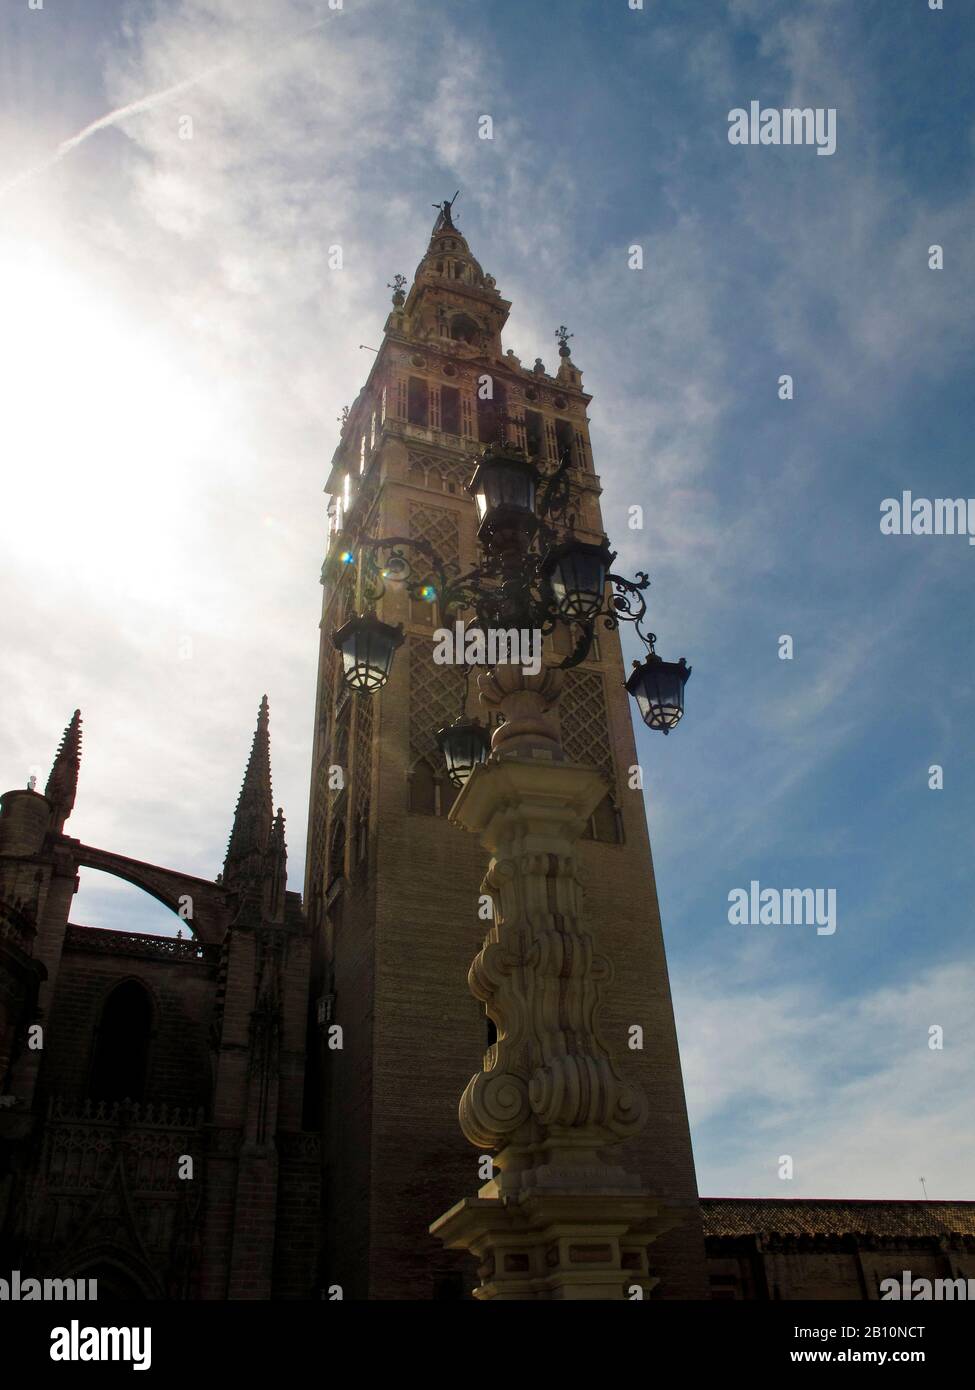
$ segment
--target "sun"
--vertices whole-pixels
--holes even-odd
[[[42,248],[14,250],[0,243],[0,302],[3,306],[0,364],[4,403],[0,416],[0,456],[4,461],[4,506],[0,524],[5,560],[35,562],[41,552],[48,568],[68,570],[73,585],[118,585],[121,578],[132,594],[151,593],[186,545],[199,492],[201,459],[212,445],[214,422],[203,385],[181,361],[180,346],[126,303],[122,291],[106,294],[77,268]]]

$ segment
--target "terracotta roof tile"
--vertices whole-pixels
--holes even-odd
[[[975,1236],[975,1202],[927,1201],[819,1200],[728,1198],[701,1198],[701,1205],[705,1237],[746,1236],[750,1234],[824,1236],[853,1234],[908,1238],[959,1235]]]

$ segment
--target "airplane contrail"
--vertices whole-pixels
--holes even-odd
[[[127,117],[150,109],[226,70],[246,64],[250,58],[225,60],[193,76],[116,109],[100,117],[71,137],[60,143],[49,157],[28,169],[21,172],[0,186],[0,197],[34,176],[56,165],[70,152],[100,130],[113,126]],[[266,50],[272,52],[320,27],[325,22],[324,18]]]

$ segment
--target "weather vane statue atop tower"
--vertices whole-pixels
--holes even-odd
[[[452,219],[452,207],[459,195],[459,190],[457,190],[452,199],[431,205],[438,209],[440,214],[437,220],[434,230],[436,232],[444,228],[452,230],[456,230],[455,225]]]

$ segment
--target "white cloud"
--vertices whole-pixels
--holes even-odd
[[[975,1192],[968,1147],[975,1068],[975,1031],[970,1010],[975,967],[964,957],[839,1002],[804,983],[770,989],[751,971],[735,981],[700,981],[680,990],[681,1052],[701,1190],[704,1195],[919,1199],[923,1175],[931,1198],[972,1200]],[[792,1182],[777,1178],[779,1155],[791,1154],[796,1168]],[[928,1048],[930,1026],[944,1028],[944,1050]]]

